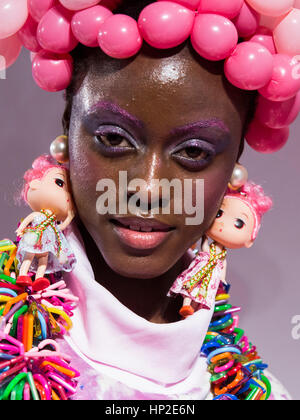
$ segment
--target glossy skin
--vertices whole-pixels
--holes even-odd
[[[244,202],[239,199],[230,197],[225,197],[216,219],[214,223],[207,233],[207,235],[219,244],[223,245],[226,248],[233,249],[248,248],[252,247],[254,242],[253,238],[253,234],[255,227],[255,220],[254,215],[249,206]]]
[[[98,281],[111,291],[121,302],[138,314],[153,322],[171,322],[178,319],[177,310],[182,303],[165,297],[176,277],[184,268],[182,257],[190,246],[200,239],[212,224],[221,205],[226,188],[239,154],[240,145],[250,101],[250,96],[226,83],[221,64],[207,62],[195,54],[188,43],[178,48],[167,52],[157,51],[145,45],[138,56],[130,60],[113,60],[96,50],[89,60],[87,73],[73,99],[69,136],[71,182],[75,201],[88,254]],[[128,171],[128,181],[134,178],[143,178],[147,183],[147,188],[142,192],[146,198],[152,192],[152,179],[194,179],[204,179],[205,185],[204,207],[205,211],[204,223],[197,226],[187,226],[185,222],[186,214],[156,215],[155,219],[173,228],[166,240],[154,249],[141,251],[125,245],[116,234],[111,215],[99,216],[96,211],[97,194],[96,185],[101,178],[110,178],[118,184],[119,171]],[[116,126],[127,132],[124,140],[124,131],[118,132],[122,137],[102,137],[112,131],[112,125],[114,131]],[[126,149],[112,151],[108,146],[113,143]],[[207,159],[207,143],[214,154],[211,159]]]

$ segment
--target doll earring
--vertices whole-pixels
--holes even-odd
[[[234,190],[238,190],[245,185],[248,180],[248,172],[246,168],[240,164],[236,163],[234,170],[229,183],[228,185],[230,189]]]
[[[62,135],[58,137],[51,143],[50,149],[50,153],[51,155],[58,163],[65,164],[69,162],[68,141],[68,137],[64,135]]]

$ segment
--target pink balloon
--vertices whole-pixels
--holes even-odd
[[[244,0],[233,0],[227,1],[221,0],[223,1],[217,0],[200,0],[198,11],[201,13],[212,13],[219,14],[228,18],[228,19],[232,19],[239,14],[244,3]]]
[[[273,129],[266,126],[262,124],[256,119],[250,124],[248,131],[246,135],[246,139],[249,145],[255,150],[262,153],[271,153],[276,152],[283,148],[287,142],[289,137],[289,128],[285,127],[280,129]]]
[[[259,33],[253,36],[250,40],[250,42],[254,42],[258,43],[262,45],[266,48],[272,53],[270,54],[275,54],[276,52],[276,50],[273,38],[272,33],[268,31],[268,32],[263,33]],[[258,31],[258,32],[262,32],[262,28],[261,27]]]
[[[274,17],[261,15],[260,18],[260,25],[261,27],[265,27],[272,31],[273,33],[273,31],[278,24],[282,21],[287,14],[286,14],[279,17]]]
[[[296,8],[300,9],[300,0],[295,0],[294,8]]]
[[[270,1],[264,0],[247,0],[248,4],[255,10],[263,15],[270,16],[280,16],[288,12],[292,9],[294,2],[294,0],[268,0]]]
[[[300,54],[300,9],[293,9],[279,24],[274,31],[274,38],[276,46],[278,53],[285,54],[292,56]]]
[[[94,6],[99,3],[100,0],[59,0],[62,5],[66,8],[70,10],[76,11],[81,10]]]
[[[112,57],[121,59],[131,57],[138,53],[142,46],[142,41],[136,21],[129,16],[121,14],[116,14],[106,19],[104,23],[101,26],[98,38],[99,44],[102,50],[108,55]]]
[[[16,34],[6,39],[0,40],[0,71],[2,71],[7,68],[11,66],[17,59],[21,51],[22,47],[21,43],[17,35]]]
[[[73,33],[79,42],[89,47],[94,47],[98,46],[98,36],[100,28],[102,24],[108,17],[112,16],[112,12],[106,8],[101,6],[95,6],[76,13],[72,19],[72,29]]]
[[[294,59],[286,55],[277,54],[273,56],[274,58],[274,62],[273,73],[270,81],[262,88],[259,91],[263,96],[270,100],[275,101],[284,101],[291,98],[296,95],[300,88],[300,70],[299,68],[300,64]]]
[[[251,42],[244,42],[239,44],[231,56],[225,61],[225,74],[227,78],[234,86],[247,90],[256,90],[266,85],[270,80],[272,76],[273,64],[273,56],[266,48],[259,44]]]
[[[18,33],[19,38],[23,46],[32,52],[38,52],[41,50],[41,46],[39,44],[37,40],[37,31],[38,23],[30,16],[29,16],[25,24]]]
[[[0,39],[4,39],[9,37],[13,35],[20,30],[27,20],[28,14],[27,0],[0,0]]]
[[[56,5],[57,1],[58,0],[28,0],[28,7],[30,15],[31,15],[36,22],[39,22],[41,19],[46,13],[49,10]]]
[[[32,70],[34,79],[38,86],[43,89],[50,92],[55,92],[60,91],[66,89],[69,85],[71,81],[72,77],[73,65],[73,61],[70,55],[63,55],[61,56],[43,51],[37,54],[33,62]]]
[[[156,48],[163,49],[173,48],[183,43],[190,36],[193,26],[195,18],[195,15],[193,11],[178,4],[166,1],[159,1],[148,5],[141,13],[138,22],[141,35],[147,43]]]
[[[280,102],[269,101],[269,100],[260,95],[259,94],[258,104],[256,109],[256,113],[255,117],[263,124],[271,128],[277,129],[281,128],[286,127],[293,123],[297,117],[300,111],[300,91],[296,96],[286,101]]]
[[[70,52],[77,46],[78,42],[72,32],[71,25],[72,13],[68,11],[58,4],[57,6],[49,10],[43,17],[38,25],[37,38],[42,48],[50,52],[62,54]]]
[[[228,19],[222,16],[214,14],[200,14],[196,17],[191,36],[191,42],[196,51],[203,57],[209,60],[216,61],[225,59],[232,54],[238,43],[238,33],[233,23]]]
[[[234,18],[233,21],[238,31],[240,37],[247,37],[247,38],[255,34],[258,28],[259,24],[259,15],[249,6],[245,3],[244,3],[240,12],[237,17]]]
[[[177,3],[182,5],[187,8],[194,10],[197,10],[199,6],[199,4],[201,0],[173,0],[174,3]],[[161,1],[163,0],[159,0],[157,1]]]

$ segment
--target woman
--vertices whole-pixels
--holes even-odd
[[[244,137],[254,113],[257,94],[234,87],[224,76],[223,62],[210,62],[200,57],[191,46],[188,40],[175,48],[159,50],[144,43],[137,56],[120,60],[108,56],[98,48],[76,47],[71,53],[74,60],[73,80],[66,93],[67,102],[63,122],[68,141],[71,185],[78,218],[67,236],[78,262],[73,273],[66,275],[68,286],[80,300],[74,316],[74,327],[62,345],[64,350],[73,354],[75,367],[82,366],[82,377],[76,399],[210,399],[209,375],[204,355],[198,356],[213,314],[213,309],[197,312],[190,318],[182,321],[179,312],[183,299],[168,297],[168,292],[175,280],[190,263],[192,256],[188,250],[202,237],[212,224],[219,210],[229,182],[242,153]],[[153,214],[154,210],[161,210],[165,205],[164,198],[154,187],[154,179],[192,179],[195,200],[197,180],[204,180],[204,223],[188,226],[185,222],[187,214]],[[125,170],[129,181],[140,177],[146,181],[140,192],[140,201],[146,205],[148,213],[123,214],[113,213],[102,215],[96,210],[99,197],[98,180],[111,179],[119,190],[119,173]],[[137,18],[142,10],[153,1],[138,0],[124,3],[116,12]],[[122,188],[116,204],[125,206],[136,191],[131,190],[124,192]],[[153,231],[167,234],[158,239]],[[148,201],[154,194],[155,198],[150,209]],[[175,195],[171,195],[170,202],[174,206]]]

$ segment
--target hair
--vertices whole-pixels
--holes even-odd
[[[69,131],[72,108],[73,97],[81,84],[89,68],[89,58],[95,54],[95,49],[87,47],[81,44],[80,44],[70,53],[73,59],[74,64],[72,80],[65,92],[65,103],[66,101],[65,110],[63,116],[62,123],[65,135],[69,135]],[[111,4],[118,6],[114,13],[126,14],[137,20],[142,10],[148,5],[154,2],[154,0],[130,0],[130,2],[123,2],[121,5],[121,0],[103,0],[107,5]],[[258,91],[253,92],[249,92],[251,97],[246,120],[243,129],[238,157],[239,160],[244,150],[245,140],[245,136],[254,117],[257,103]]]
[[[225,198],[233,198],[238,199],[245,203],[249,207],[253,214],[255,219],[255,225],[254,230],[252,235],[252,239],[255,240],[257,236],[261,226],[261,222],[263,215],[269,211],[273,206],[273,202],[271,198],[264,193],[263,187],[252,182],[247,182],[242,188],[236,191],[229,189],[227,191]]]
[[[55,159],[54,159],[49,155],[42,155],[35,160],[32,165],[32,169],[29,169],[24,175],[24,180],[25,182],[21,194],[22,199],[27,203],[27,195],[30,187],[30,183],[34,180],[38,179],[39,180],[43,178],[49,171],[55,168],[63,169],[67,170],[67,168],[62,165],[58,164]]]

